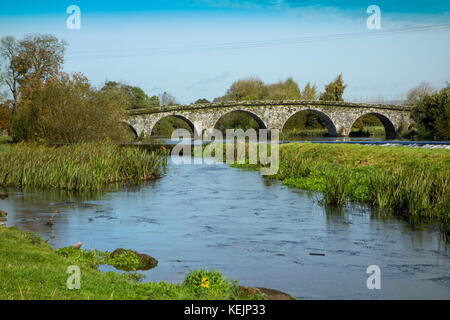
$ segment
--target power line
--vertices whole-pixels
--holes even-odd
[[[258,48],[283,46],[319,42],[353,39],[360,39],[383,36],[417,32],[444,31],[450,30],[450,24],[441,24],[437,25],[431,25],[418,27],[400,28],[380,31],[376,31],[349,33],[334,34],[314,36],[295,37],[289,38],[269,40],[236,42],[197,45],[177,46],[154,48],[148,48],[128,50],[106,50],[84,51],[73,52],[69,54],[69,60],[88,59],[124,58],[129,57],[175,54],[183,54],[230,50]]]

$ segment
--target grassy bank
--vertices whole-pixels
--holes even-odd
[[[133,147],[124,147],[103,143],[90,143],[59,146],[50,146],[35,144],[18,143],[20,144],[8,144],[0,145],[0,186],[10,187],[48,189],[56,188],[78,192],[99,192],[105,185],[113,183],[137,183],[144,180],[149,180],[159,176],[164,161],[158,152],[149,153],[144,150]]]
[[[153,283],[139,283],[141,276],[135,273],[120,274],[115,272],[104,273],[98,270],[98,265],[105,263],[111,264],[126,263],[128,267],[132,267],[134,259],[128,255],[111,259],[109,252],[91,251],[69,248],[54,250],[44,241],[33,233],[24,232],[14,227],[8,228],[0,227],[0,299],[95,299],[153,299],[157,300],[192,299],[265,299],[265,295],[259,294],[253,295],[245,294],[244,290],[235,283],[229,281],[216,271],[197,270],[190,272],[182,283],[174,284],[165,282]],[[79,267],[81,271],[80,289],[68,289],[66,284],[69,276],[67,269],[71,264]]]
[[[374,207],[383,209],[394,214],[406,216],[413,222],[428,220],[440,221],[444,227],[445,233],[449,234],[450,216],[450,150],[441,149],[437,150],[411,148],[405,147],[388,147],[342,144],[321,144],[303,143],[301,144],[288,144],[280,146],[280,167],[278,173],[273,177],[281,180],[283,184],[308,190],[324,192],[324,203],[340,206],[351,200],[369,204]],[[235,165],[242,167],[256,167],[253,165]]]

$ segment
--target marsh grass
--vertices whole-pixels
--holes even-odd
[[[115,183],[138,183],[145,180],[149,180],[159,177],[162,168],[167,162],[163,159],[164,155],[159,151],[150,152],[134,147],[119,146],[105,143],[88,143],[58,146],[50,146],[39,144],[20,143],[9,145],[0,145],[0,186],[21,188],[26,190],[34,188],[47,190],[56,188],[80,193],[91,192],[99,192],[107,185]]]
[[[396,214],[407,216],[411,219],[436,219],[443,222],[448,220],[450,212],[449,186],[450,176],[450,150],[435,150],[400,147],[388,147],[353,145],[323,145],[307,143],[301,145],[295,144],[282,145],[280,149],[280,171],[275,177],[282,180],[287,185],[301,186],[305,189],[325,192],[325,203],[341,206],[348,200],[363,202],[382,209],[389,210]]]

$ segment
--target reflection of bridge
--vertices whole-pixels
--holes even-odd
[[[410,117],[411,107],[387,105],[320,101],[307,101],[293,100],[291,101],[252,101],[200,104],[195,104],[187,106],[178,106],[147,110],[133,110],[129,112],[126,122],[135,132],[139,137],[143,134],[150,135],[155,124],[164,117],[173,116],[180,118],[187,122],[195,134],[199,134],[205,129],[213,128],[221,117],[231,112],[245,112],[254,118],[261,128],[270,130],[277,129],[281,131],[289,118],[300,111],[309,111],[315,113],[323,119],[331,136],[348,136],[353,125],[357,119],[364,115],[370,114],[376,116],[384,126],[387,137],[391,138],[396,136],[400,128],[409,126],[411,122]]]

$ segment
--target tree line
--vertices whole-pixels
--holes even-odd
[[[129,138],[129,130],[119,121],[125,117],[126,110],[133,109],[154,108],[178,104],[177,99],[167,92],[149,97],[141,88],[116,81],[108,81],[99,89],[92,86],[87,78],[81,73],[68,74],[62,71],[67,43],[51,35],[26,35],[21,41],[11,37],[2,38],[0,44],[0,86],[8,91],[0,96],[0,131],[7,130],[15,141],[31,140],[72,143],[106,139],[115,141]],[[309,82],[302,88],[291,78],[272,84],[267,84],[257,77],[244,78],[233,82],[224,95],[214,99],[215,102],[253,100],[301,100],[344,101],[343,94],[348,85],[344,83],[343,75],[339,74],[334,80],[324,86],[324,92],[318,92],[317,86]],[[407,103],[414,106],[412,114],[415,123],[410,132],[411,136],[441,139],[450,139],[450,86],[447,82],[447,87],[439,91],[435,90],[428,84],[422,84],[409,91]],[[287,129],[324,128],[325,124],[316,114],[300,113],[287,123]],[[218,129],[237,127],[245,129],[258,127],[256,121],[250,117],[236,112],[218,122]],[[176,127],[186,127],[182,120],[170,118],[155,128],[155,133],[163,135],[169,133]],[[365,124],[378,121],[369,117],[363,122],[358,122],[357,126],[362,130]],[[207,99],[201,98],[194,103],[209,103]]]

